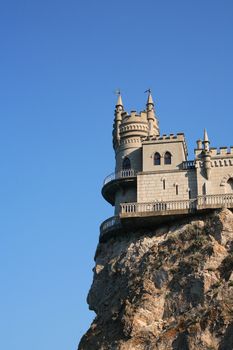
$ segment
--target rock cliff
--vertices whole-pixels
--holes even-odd
[[[98,245],[95,258],[96,264],[94,271],[94,279],[88,297],[88,302],[90,309],[95,311],[97,315],[90,328],[81,340],[78,349],[83,350],[185,350],[233,350],[233,214],[228,208],[212,213],[163,226],[153,230],[135,230]]]

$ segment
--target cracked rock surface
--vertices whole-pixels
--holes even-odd
[[[77,350],[216,350],[233,350],[233,213],[227,209],[223,209],[210,214],[181,221],[152,230],[132,230],[125,234],[98,245],[95,258],[94,278],[88,297],[88,302],[90,309],[95,311],[96,317],[86,334],[82,338]]]

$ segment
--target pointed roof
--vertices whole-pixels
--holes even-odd
[[[151,92],[149,92],[147,102],[147,104],[153,104],[154,106],[154,104]]]
[[[204,129],[204,136],[203,141],[205,142],[209,142],[208,134],[207,133],[206,129]]]
[[[118,97],[117,101],[116,106],[122,106],[123,108],[122,96],[121,98],[121,93],[119,90],[117,93]]]
[[[154,105],[153,98],[152,97],[151,90],[150,88],[144,92],[146,93],[147,92],[148,93],[147,104],[147,105],[150,104]]]

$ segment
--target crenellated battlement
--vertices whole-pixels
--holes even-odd
[[[233,146],[228,147],[224,146],[225,147],[214,148],[210,148],[211,153],[211,157],[220,157],[225,156],[230,157],[228,156],[233,156]]]
[[[179,141],[185,141],[185,138],[184,133],[179,133],[175,134],[171,133],[172,134],[165,134],[152,137],[148,138],[144,141],[154,143],[154,141],[161,141],[163,140],[167,142],[176,140]]]
[[[147,112],[145,111],[141,111],[139,114],[138,112],[133,110],[129,114],[126,112],[122,112],[122,123],[135,122],[143,122],[148,123],[147,116]]]

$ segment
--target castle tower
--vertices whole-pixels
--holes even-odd
[[[155,116],[154,104],[150,90],[149,91],[146,107],[146,110],[139,113],[132,111],[128,114],[124,109],[121,95],[119,91],[117,102],[115,108],[113,131],[113,146],[115,153],[115,160],[116,158],[114,180],[109,183],[105,183],[102,192],[105,199],[110,203],[115,206],[115,213],[119,213],[119,204],[125,202],[135,202],[137,198],[137,187],[136,174],[142,170],[142,142],[150,137],[154,137],[159,135],[159,129],[157,117]]]

